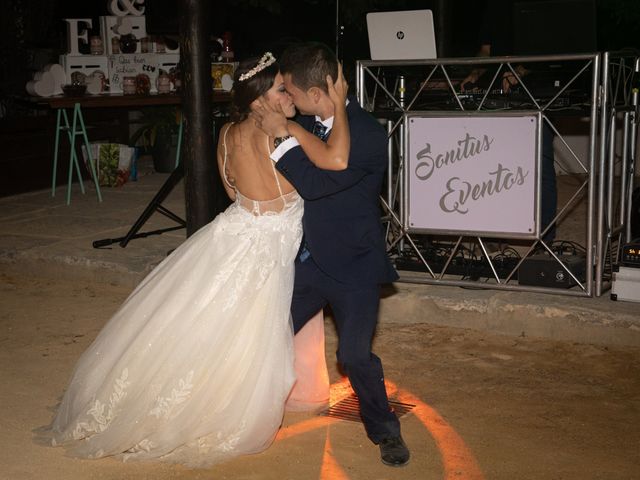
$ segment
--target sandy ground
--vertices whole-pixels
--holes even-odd
[[[426,325],[390,325],[379,328],[374,350],[384,359],[387,380],[395,398],[417,406],[401,419],[403,434],[413,453],[411,464],[399,470],[381,465],[377,448],[367,441],[361,424],[300,413],[288,413],[276,443],[263,454],[240,458],[207,470],[190,470],[180,466],[157,463],[121,463],[113,459],[79,460],[66,457],[63,450],[34,444],[32,430],[49,422],[56,403],[64,389],[75,361],[129,292],[125,286],[76,283],[0,275],[0,378],[3,386],[0,392],[0,479],[67,479],[299,479],[303,480],[451,479],[640,479],[640,350],[555,342],[529,338],[514,338],[467,330]],[[332,382],[342,381],[333,360],[337,340],[331,322],[327,320],[327,354]]]

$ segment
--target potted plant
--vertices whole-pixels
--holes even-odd
[[[175,167],[175,163],[181,114],[177,107],[173,106],[159,106],[155,107],[148,107],[141,110],[141,116],[136,122],[140,125],[130,138],[130,145],[134,146],[140,141],[142,141],[142,146],[150,152],[153,158],[154,168],[157,172],[165,173],[169,173],[173,171]]]

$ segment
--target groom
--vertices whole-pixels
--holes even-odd
[[[275,138],[273,157],[278,169],[296,188],[305,201],[303,222],[304,240],[295,267],[295,283],[292,304],[293,328],[297,333],[310,318],[327,304],[331,306],[336,321],[339,339],[337,358],[346,373],[359,400],[361,413],[368,437],[380,447],[382,462],[392,466],[403,466],[409,461],[410,453],[401,436],[399,421],[389,407],[381,360],[370,351],[378,316],[380,285],[394,281],[398,278],[386,254],[379,205],[379,196],[387,163],[387,134],[373,117],[359,107],[356,98],[350,98],[347,107],[351,144],[348,169],[341,171],[326,171],[314,166],[283,125],[267,134]],[[334,106],[327,92],[326,76],[337,79],[338,63],[334,53],[323,43],[306,43],[288,47],[279,62],[285,87],[301,115],[297,119],[301,125],[324,139],[329,135],[333,122]]]

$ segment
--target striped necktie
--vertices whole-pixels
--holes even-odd
[[[319,138],[324,141],[326,140],[328,136],[327,132],[328,128],[319,121],[316,121],[313,128],[312,133]]]
[[[328,128],[319,121],[316,121],[313,127],[312,132],[315,136],[319,137],[322,141],[326,141],[328,134]],[[304,238],[303,239],[302,244],[298,258],[300,262],[305,262],[311,255],[306,242]]]

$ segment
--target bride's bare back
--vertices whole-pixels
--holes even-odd
[[[221,132],[218,148],[218,163],[221,176],[225,182],[225,187],[230,197],[234,198],[236,189],[243,196],[253,200],[260,201],[274,200],[293,191],[293,186],[275,169],[272,161],[269,157],[269,138],[248,119],[238,124],[228,124],[224,126]]]

